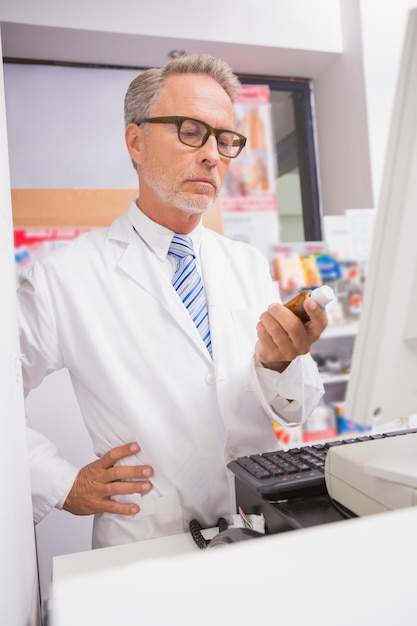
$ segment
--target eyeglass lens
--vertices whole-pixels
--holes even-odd
[[[210,132],[203,124],[197,121],[189,119],[180,121],[178,132],[180,141],[186,145],[194,147],[201,147],[208,139]],[[216,134],[218,150],[221,155],[229,157],[234,157],[240,152],[241,146],[241,142],[239,136],[230,131],[224,131]]]

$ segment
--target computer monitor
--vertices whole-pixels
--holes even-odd
[[[409,14],[394,104],[379,203],[377,213],[369,266],[364,286],[363,305],[352,357],[351,377],[347,387],[346,402],[346,417],[358,424],[375,426],[417,413],[417,9],[412,9]]]

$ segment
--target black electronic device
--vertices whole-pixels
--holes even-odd
[[[246,528],[230,528],[220,532],[212,539],[208,545],[208,549],[221,547],[254,538],[264,537],[265,535],[256,531],[252,529]]]
[[[250,528],[229,527],[227,522],[224,518],[220,518],[217,523],[217,527],[219,528],[219,533],[210,539],[206,539],[203,534],[200,522],[194,519],[189,523],[189,529],[194,542],[201,549],[222,547],[227,545],[254,538],[262,537],[265,535]]]
[[[282,450],[240,457],[228,464],[228,468],[246,485],[252,489],[264,499],[270,501],[280,501],[313,496],[327,493],[324,469],[325,461],[328,450],[334,446],[346,445],[386,437],[398,436],[417,431],[417,429],[407,429],[377,434],[369,434],[353,438],[343,439]]]

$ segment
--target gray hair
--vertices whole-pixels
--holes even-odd
[[[233,104],[241,88],[240,82],[237,77],[232,71],[229,65],[223,61],[206,54],[194,54],[173,59],[161,68],[155,68],[144,71],[131,82],[126,93],[124,104],[124,110],[125,126],[131,123],[135,123],[144,118],[148,117],[162,90],[165,78],[170,75],[186,73],[191,74],[204,74],[215,80],[225,91]]]

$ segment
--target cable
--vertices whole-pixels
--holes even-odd
[[[196,519],[192,519],[189,524],[189,529],[192,537],[197,546],[201,549],[206,549],[208,546],[211,540],[204,537],[201,531],[202,529],[201,524]],[[216,526],[219,528],[219,533],[228,529],[228,523],[225,518],[221,517],[217,522]]]
[[[210,542],[210,540],[205,539],[201,532],[201,524],[196,520],[194,519],[189,522],[189,529],[192,537],[198,548],[203,549],[207,548],[207,547]]]
[[[217,522],[217,526],[219,527],[219,533],[228,529],[228,523],[225,518],[221,517]]]

